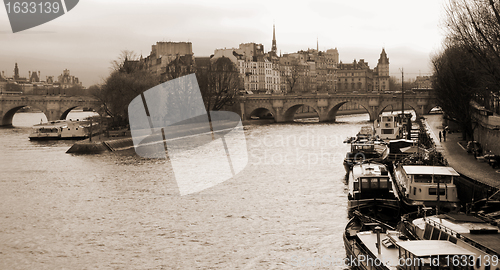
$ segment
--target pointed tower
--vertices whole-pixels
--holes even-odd
[[[273,34],[272,47],[271,51],[275,57],[276,55],[277,57],[277,48],[276,43],[275,30],[275,26],[273,23]]]
[[[377,90],[381,91],[390,90],[389,87],[389,58],[388,58],[384,48],[383,48],[376,68],[377,72],[377,78],[375,86]]]
[[[18,80],[19,78],[19,71],[17,62],[15,63],[14,74],[14,80]]]

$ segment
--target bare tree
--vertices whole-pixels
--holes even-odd
[[[242,88],[241,82],[238,71],[236,67],[229,58],[221,57],[216,60],[207,68],[197,70],[196,74],[201,93],[207,110],[217,111],[222,109],[226,105],[230,104],[233,100],[238,90]]]
[[[132,63],[137,62],[138,62],[138,56],[134,51],[128,50],[122,50],[120,54],[117,59],[111,61],[111,70],[113,71],[117,71],[129,73],[133,71],[134,68]]]
[[[472,138],[473,134],[473,112],[470,103],[478,89],[480,85],[477,74],[479,69],[479,65],[466,48],[455,45],[447,47],[443,52],[433,57],[432,61],[434,73],[433,87],[436,93],[438,103],[446,113],[450,119],[458,123],[462,131],[463,139]]]
[[[500,81],[500,2],[492,0],[449,0],[446,10],[447,17],[445,26],[448,31],[447,37],[449,43],[456,44],[464,47],[467,51],[473,55],[480,65],[483,73],[482,76],[484,84],[489,86],[490,89],[497,88],[498,81]]]
[[[296,63],[293,64],[288,66],[285,66],[284,75],[285,82],[287,86],[287,91],[283,94],[291,93],[296,90],[296,88],[300,83],[299,84],[300,76],[300,66]]]
[[[100,100],[103,105],[104,110],[111,116],[114,122],[121,125],[125,125],[128,121],[128,105],[134,98],[143,92],[157,85],[159,82],[158,78],[146,71],[141,70],[130,73],[126,73],[117,71],[112,72],[110,76],[106,80],[105,84],[94,88],[93,96]]]

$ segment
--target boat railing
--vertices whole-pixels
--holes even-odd
[[[426,221],[435,227],[436,227],[441,230],[457,238],[459,238],[461,237],[460,233],[457,232],[450,228],[446,227],[446,226],[431,219],[426,219]]]
[[[446,226],[431,219],[426,219],[427,222],[436,228],[448,233],[456,238],[461,239],[465,242],[472,246],[481,250],[489,254],[498,256],[498,253],[487,247],[457,232],[450,228],[446,227]]]

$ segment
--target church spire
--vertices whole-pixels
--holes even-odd
[[[271,50],[276,57],[277,54],[276,38],[275,35],[275,25],[273,22],[273,33],[272,48]]]

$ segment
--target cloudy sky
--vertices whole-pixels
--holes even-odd
[[[136,0],[82,0],[68,13],[54,20],[34,28],[13,34],[5,9],[0,9],[0,71],[5,71],[5,76],[12,76],[15,62],[19,65],[21,76],[28,76],[28,71],[40,71],[43,79],[49,75],[59,76],[64,69],[68,69],[83,82],[86,87],[103,81],[109,74],[112,60],[116,59],[122,50],[131,50],[144,56],[150,55],[152,45],[159,41],[192,41],[194,56],[210,56],[216,48],[237,47],[241,43],[253,42],[263,44],[266,51],[271,49],[273,21],[276,25],[277,49],[284,54],[315,47],[318,38],[320,51],[337,47],[342,62],[364,59],[369,62],[371,69],[375,67],[383,47],[389,56],[391,76],[401,77],[400,68],[404,68],[406,78],[430,74],[430,56],[440,48],[444,32],[440,27],[443,17],[444,0],[422,0],[418,1],[396,0],[348,0],[276,1],[268,0],[240,1],[218,0],[213,1],[185,0],[181,1],[153,0],[142,1]]]

